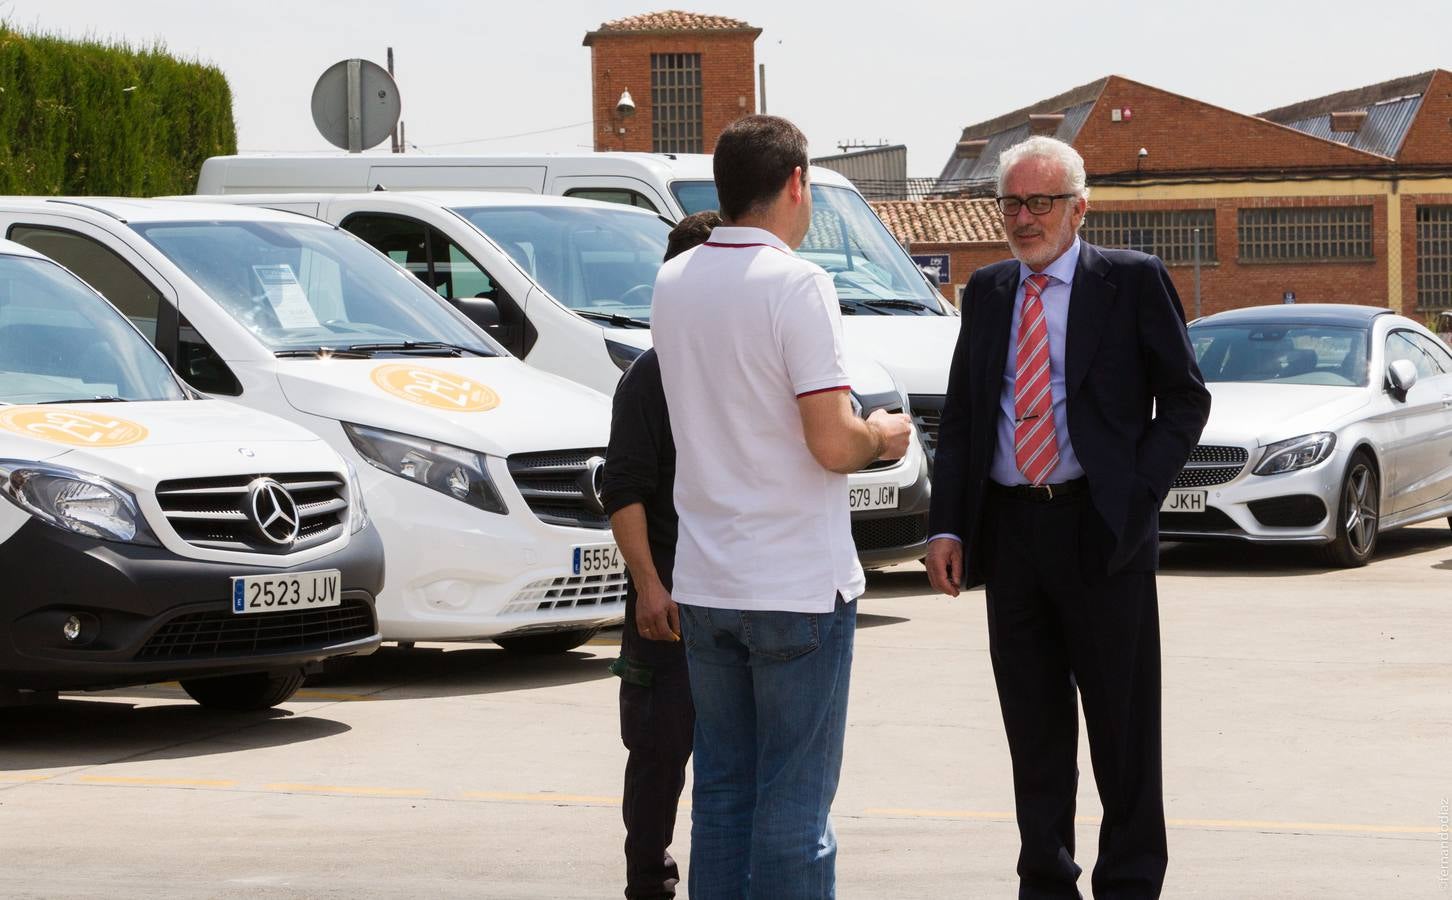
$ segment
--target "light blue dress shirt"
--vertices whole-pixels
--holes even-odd
[[[1066,341],[1070,297],[1080,251],[1080,240],[1076,237],[1071,247],[1042,271],[1051,279],[1041,295],[1049,338],[1050,368],[1050,384],[1059,461],[1045,481],[1056,484],[1075,479],[1085,475],[1071,445],[1067,420],[1065,375]],[[1011,319],[1007,354],[1000,397],[1000,414],[997,420],[997,445],[989,476],[995,482],[1005,485],[1027,484],[1028,480],[1017,468],[1015,449],[1015,417],[1014,390],[1016,378],[1016,347],[1024,296],[1024,282],[1034,271],[1021,262],[1019,278]],[[930,541],[942,537],[961,539],[959,535],[945,533],[931,536]]]
[[[1065,353],[1070,297],[1080,250],[1080,242],[1077,236],[1070,248],[1042,271],[1051,279],[1040,295],[1046,315],[1050,360],[1050,385],[1059,461],[1045,481],[1055,484],[1075,479],[1084,475],[1071,444],[1067,420],[1065,376]],[[1025,291],[1024,282],[1034,271],[1020,262],[1019,286],[1016,292],[1008,339],[1008,352],[1004,371],[997,428],[998,442],[990,473],[991,480],[1004,485],[1028,484],[1028,480],[1017,468],[1015,448],[1015,415],[1016,350]]]

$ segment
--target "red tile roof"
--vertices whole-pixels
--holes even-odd
[[[870,204],[896,238],[902,243],[973,243],[1006,241],[1001,218],[992,199],[947,199],[914,201],[878,201]]]
[[[676,10],[647,13],[605,22],[594,31],[587,33],[584,43],[588,45],[595,36],[629,33],[647,33],[660,34],[690,32],[720,32],[727,31],[760,33],[761,29],[752,26],[744,21],[723,16],[695,13]]]

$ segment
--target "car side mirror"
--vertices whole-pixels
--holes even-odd
[[[1405,402],[1409,392],[1417,381],[1417,372],[1412,362],[1404,359],[1394,360],[1388,367],[1387,374],[1387,382],[1390,390],[1399,401]]]
[[[486,330],[497,329],[501,321],[501,315],[498,306],[493,299],[481,297],[466,298],[462,296],[455,301],[458,309],[467,317],[477,325]]]

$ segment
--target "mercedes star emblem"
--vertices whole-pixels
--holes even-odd
[[[603,500],[603,487],[605,459],[599,456],[593,456],[585,461],[585,470],[579,478],[579,485],[587,507],[593,512],[603,515],[605,511]]]
[[[253,481],[249,486],[251,516],[262,535],[274,544],[290,545],[297,539],[300,528],[300,518],[297,504],[289,492],[277,480],[267,477],[262,477]]]

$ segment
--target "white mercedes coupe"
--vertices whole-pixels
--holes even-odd
[[[1219,313],[1191,322],[1189,333],[1200,368],[1213,397],[1211,414],[1201,438],[1161,507],[1160,534],[1166,540],[1228,539],[1267,544],[1322,544],[1328,561],[1343,568],[1364,565],[1374,553],[1379,532],[1452,514],[1452,352],[1436,335],[1414,321],[1386,309],[1334,304],[1258,306]]]

